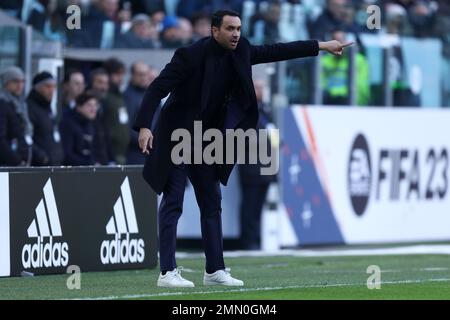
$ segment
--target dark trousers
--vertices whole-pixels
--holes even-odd
[[[197,202],[200,209],[201,217],[201,231],[206,260],[206,271],[209,273],[225,268],[223,256],[223,244],[221,214],[221,194],[220,183],[217,177],[215,166],[203,165],[181,165],[172,167],[168,179],[167,183],[163,191],[163,195],[158,214],[159,222],[159,237],[160,267],[161,271],[170,271],[177,267],[175,258],[176,244],[177,224],[182,212],[184,195],[186,184],[186,178],[188,177],[192,184],[194,189]]]
[[[241,228],[241,238],[240,240],[242,249],[259,250],[261,244],[260,237],[261,227],[261,216],[262,210],[270,183],[250,184],[244,183],[241,184],[242,194],[240,210]]]

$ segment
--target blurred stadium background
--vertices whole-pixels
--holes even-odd
[[[0,64],[1,84],[0,109],[6,105],[8,85],[17,79],[24,87],[16,97],[16,113],[23,132],[15,137],[3,117],[0,124],[0,275],[0,299],[78,298],[169,299],[449,299],[450,203],[448,194],[450,134],[450,3],[444,0],[201,0],[0,0]],[[156,212],[157,198],[143,182],[140,175],[142,161],[131,125],[145,88],[172,57],[173,51],[210,34],[210,13],[222,7],[241,13],[243,35],[256,45],[311,39],[337,39],[357,42],[341,59],[323,54],[319,57],[253,66],[253,74],[262,110],[269,115],[269,126],[279,128],[280,168],[276,181],[245,177],[237,167],[223,193],[223,228],[227,262],[237,276],[246,280],[246,288],[239,290],[200,287],[183,291],[157,288]],[[199,283],[203,265],[198,207],[191,186],[187,184],[183,213],[178,226],[179,265],[185,266],[186,277]],[[81,161],[69,151],[66,127],[74,109],[76,97],[86,90],[97,96],[99,103],[92,135],[79,151],[84,156]],[[56,84],[49,103],[50,131],[54,141],[40,162],[36,154],[42,122],[23,111],[36,101],[34,94],[37,74],[48,71]],[[82,290],[67,289],[68,266],[78,265],[83,273]],[[382,290],[367,290],[368,268],[371,264],[380,267]],[[79,7],[80,28],[75,27]],[[10,67],[15,65],[23,71],[22,75]],[[27,143],[21,152],[21,138]]]

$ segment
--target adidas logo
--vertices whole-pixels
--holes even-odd
[[[113,208],[114,214],[109,220],[106,225],[106,233],[109,235],[114,235],[114,240],[104,240],[101,245],[100,254],[102,264],[133,263],[137,262],[142,263],[145,257],[145,253],[144,248],[145,244],[143,239],[130,239],[130,234],[136,234],[139,232],[137,223],[136,216],[128,178],[127,176],[121,186],[121,194],[115,203]],[[122,235],[126,235],[123,239]]]
[[[62,232],[60,222],[53,189],[51,179],[48,179],[43,189],[44,197],[39,203],[35,209],[36,217],[27,229],[28,238],[37,238],[37,243],[31,244],[25,244],[22,250],[22,264],[24,268],[34,268],[67,266],[69,257],[69,248],[67,242],[53,242],[53,237],[62,237]],[[44,241],[44,238],[49,238],[49,241]]]

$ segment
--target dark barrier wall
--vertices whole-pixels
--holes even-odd
[[[69,265],[78,265],[82,272],[146,268],[155,268],[157,261],[156,196],[142,179],[140,167],[115,167],[113,168],[82,168],[34,169],[9,171],[10,253],[11,276],[18,276],[24,271],[40,274],[65,273]]]

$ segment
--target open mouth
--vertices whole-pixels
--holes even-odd
[[[233,45],[237,45],[238,44],[238,40],[231,40],[231,44]]]

